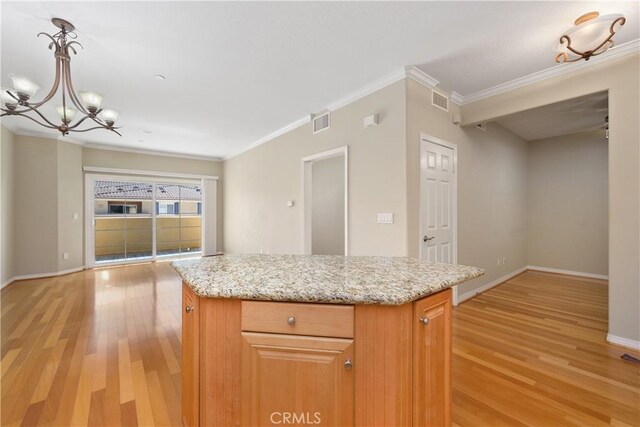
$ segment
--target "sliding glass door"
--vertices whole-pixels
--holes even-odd
[[[200,185],[156,184],[156,245],[158,257],[167,256],[201,254],[202,226],[202,197]]]
[[[201,254],[202,240],[202,190],[199,184],[181,184],[102,179],[94,181],[93,202],[93,264],[98,265],[153,260],[159,257],[165,258],[197,255]]]

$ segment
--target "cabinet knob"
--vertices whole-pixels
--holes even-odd
[[[187,305],[185,308],[186,313],[190,313],[190,312],[194,311],[194,307],[192,306]]]
[[[293,326],[295,324],[296,320],[295,316],[291,316],[287,319],[287,323],[291,326]]]
[[[344,367],[347,369],[351,369],[353,365],[351,360],[349,359],[347,359],[344,364]]]
[[[426,326],[429,322],[429,318],[427,317],[420,317],[419,320],[422,324]]]

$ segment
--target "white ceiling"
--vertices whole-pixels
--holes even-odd
[[[497,120],[500,125],[508,129],[522,138],[529,141],[571,134],[578,132],[603,128],[605,124],[605,118],[608,114],[608,93],[600,92],[516,113]]]
[[[626,14],[628,21],[616,38],[618,44],[639,38],[638,2],[245,2],[24,2],[2,2],[1,34],[2,86],[9,86],[8,73],[25,74],[41,84],[45,93],[53,79],[53,56],[47,49],[47,40],[35,36],[40,31],[55,32],[48,20],[55,15],[72,21],[78,29],[78,39],[85,47],[71,61],[76,89],[90,89],[105,94],[105,106],[121,111],[122,138],[100,130],[78,135],[83,141],[133,148],[220,157],[230,156],[277,130],[409,65],[416,65],[440,81],[443,88],[466,95],[555,65],[552,47],[561,33],[580,15],[588,11]],[[11,117],[4,122],[15,130],[44,131],[23,118]],[[167,76],[165,82],[154,79],[156,73]]]

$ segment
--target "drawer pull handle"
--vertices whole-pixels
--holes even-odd
[[[291,326],[293,326],[295,324],[296,320],[295,316],[291,316],[287,319],[287,323]]]
[[[429,322],[429,318],[427,317],[420,317],[420,319],[419,319],[422,324],[426,326]]]
[[[192,306],[187,305],[185,308],[186,313],[190,313],[190,312],[194,311],[194,307]]]
[[[347,359],[344,364],[344,366],[345,368],[350,370],[351,369],[353,365],[351,360],[349,359]]]

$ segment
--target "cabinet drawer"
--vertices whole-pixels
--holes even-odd
[[[246,331],[329,337],[354,338],[354,311],[353,306],[299,303],[252,301],[242,301],[242,330]]]

